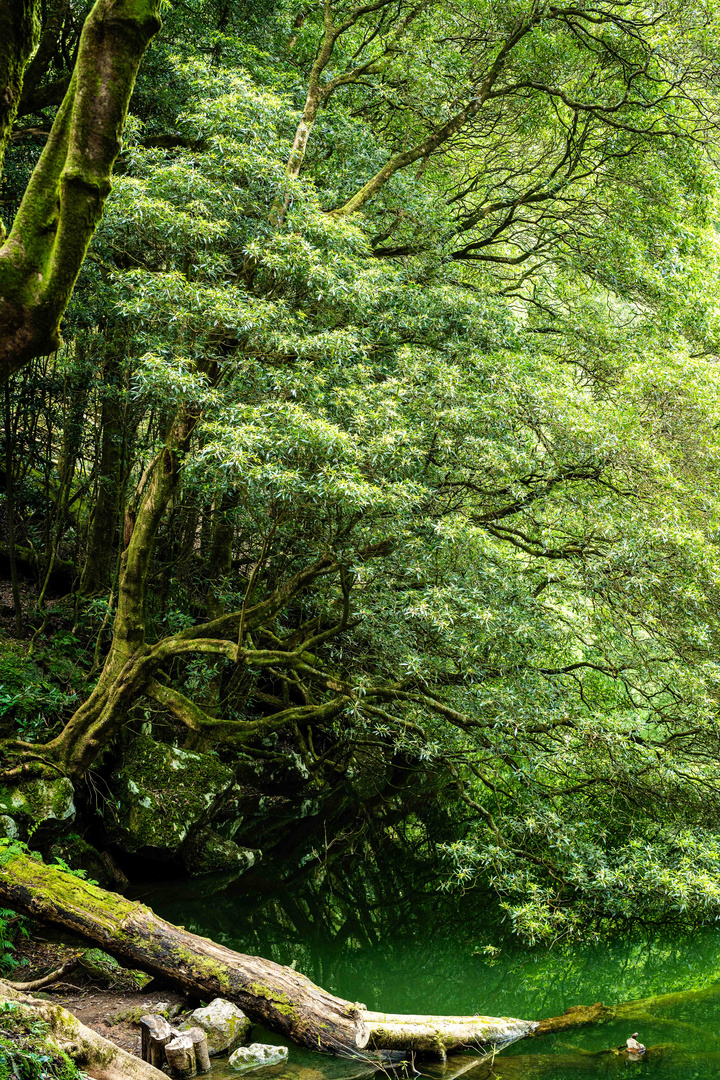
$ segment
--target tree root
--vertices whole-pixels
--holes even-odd
[[[58,981],[66,974],[75,969],[80,961],[80,955],[76,955],[66,961],[58,968],[49,974],[34,980],[23,982],[18,982],[7,980],[0,981],[2,986],[10,986],[15,990],[21,992],[28,992],[38,990]]]

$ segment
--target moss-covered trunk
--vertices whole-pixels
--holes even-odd
[[[224,612],[224,606],[219,594],[223,579],[229,575],[231,569],[233,541],[233,529],[230,515],[239,500],[236,491],[224,496],[220,504],[215,506],[212,516],[212,540],[207,574],[208,582],[207,612],[210,619],[221,616]]]
[[[100,219],[110,187],[111,172],[120,147],[127,110],[140,60],[159,26],[159,0],[96,0],[83,28],[73,76],[40,159],[32,175],[10,233],[0,252],[0,379],[5,380],[34,357],[50,353],[60,345],[59,328],[89,244]],[[0,62],[7,85],[4,106],[0,101],[0,151],[8,137],[20,90],[22,70],[37,39],[35,5],[22,0],[20,20],[15,5],[5,4],[0,29]]]
[[[80,594],[87,596],[109,591],[115,569],[117,553],[115,538],[119,522],[122,481],[121,473],[124,414],[119,391],[116,364],[111,362],[104,381],[100,423],[100,458],[98,468],[98,480],[88,538],[87,551],[80,584]]]
[[[161,657],[153,658],[145,641],[145,609],[147,577],[158,528],[168,504],[180,483],[180,461],[197,419],[182,409],[171,427],[165,445],[141,480],[137,510],[131,535],[122,556],[117,609],[114,621],[112,643],[96,686],[56,738],[41,746],[17,741],[8,741],[4,746],[11,764],[2,772],[5,782],[18,782],[36,775],[61,773],[79,779],[107,744],[121,724],[127,708],[152,678]]]
[[[0,1009],[12,1005],[12,1013],[4,1016],[4,1027],[8,1026],[12,1020],[22,1020],[43,1032],[36,1037],[44,1041],[43,1052],[56,1048],[69,1056],[77,1065],[91,1073],[95,1080],[164,1080],[165,1074],[151,1065],[139,1059],[84,1025],[62,1007],[52,1002],[36,999],[14,989],[11,984],[0,981]]]
[[[39,37],[39,0],[15,0],[15,2],[0,5],[0,172],[21,96],[25,68]]]

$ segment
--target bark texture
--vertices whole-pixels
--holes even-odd
[[[15,0],[15,2],[0,4],[0,171],[20,100],[26,64],[39,38],[38,0]]]
[[[40,159],[32,175],[9,236],[0,251],[0,378],[4,381],[34,357],[54,352],[60,344],[59,327],[110,189],[110,174],[119,151],[128,105],[141,58],[160,25],[159,12],[160,0],[96,0],[83,28],[75,70]],[[11,122],[17,104],[5,110]],[[0,114],[0,141],[3,120]]]
[[[113,370],[106,372],[101,412],[101,447],[98,483],[88,541],[87,553],[79,590],[84,597],[107,592],[111,585],[116,562],[115,538],[119,522],[121,493],[123,485],[121,476],[123,427],[124,417],[117,386],[117,373]]]

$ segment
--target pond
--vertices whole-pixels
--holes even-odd
[[[490,1059],[476,1052],[452,1056],[445,1065],[416,1062],[415,1067],[425,1076],[447,1080],[564,1080],[638,1074],[664,1080],[716,1080],[720,1075],[720,927],[689,933],[636,931],[608,942],[529,950],[502,938],[502,928],[490,926],[477,902],[460,903],[444,896],[412,906],[368,906],[342,914],[329,896],[294,891],[259,902],[231,890],[194,896],[180,888],[155,888],[141,896],[163,917],[243,952],[263,956],[296,968],[330,991],[375,1010],[422,1013],[505,1015],[534,1019],[559,1015],[571,1006],[599,1001],[609,1005],[683,991],[704,991],[638,1009],[631,1019],[578,1029],[565,1034],[518,1042]],[[364,1062],[332,1059],[290,1047],[288,1065],[250,1074],[254,1080],[350,1080],[374,1069]],[[649,1052],[636,1062],[609,1052],[636,1030]],[[238,1075],[216,1061],[212,1080]],[[257,1041],[283,1042],[280,1038],[257,1031]]]

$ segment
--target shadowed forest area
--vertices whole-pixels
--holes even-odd
[[[192,888],[206,898],[231,885],[232,904],[251,906],[282,889],[283,918],[301,936],[375,947],[388,920],[409,924],[437,902],[495,921],[482,942],[490,958],[500,938],[523,947],[596,941],[617,930],[691,929],[720,919],[720,330],[718,229],[720,137],[720,12],[714,0],[324,0],[17,0],[0,11],[2,242],[0,250],[0,812],[4,865],[31,850],[112,890]],[[0,909],[5,974],[13,970],[17,915]]]

